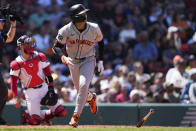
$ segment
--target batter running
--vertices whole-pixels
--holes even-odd
[[[98,25],[94,23],[87,22],[87,16],[86,12],[90,10],[86,8],[82,4],[77,4],[70,7],[69,14],[73,22],[71,22],[61,28],[58,32],[53,48],[54,53],[60,55],[63,63],[69,67],[70,72],[74,85],[77,90],[76,106],[72,117],[69,123],[70,126],[77,127],[79,119],[86,102],[90,103],[90,107],[92,114],[97,114],[96,93],[89,93],[89,86],[94,74],[94,70],[96,65],[95,50],[95,42],[98,42],[99,51],[98,66],[98,71],[102,74],[104,70],[103,63],[103,52],[104,48],[103,37],[102,33]],[[61,49],[66,45],[66,51],[67,55],[63,55],[63,54]]]

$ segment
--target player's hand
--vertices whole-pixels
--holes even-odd
[[[14,98],[14,105],[16,108],[20,108],[21,106],[21,100],[18,96]]]
[[[104,71],[103,61],[98,61],[97,68],[98,66],[98,72],[101,74],[99,75],[103,75]]]
[[[67,64],[73,65],[71,61],[71,58],[69,57],[67,57],[63,55],[62,57],[61,55],[61,60],[64,65],[69,65]]]

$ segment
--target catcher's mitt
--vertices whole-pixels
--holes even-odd
[[[49,86],[48,89],[49,89],[46,95],[42,98],[40,103],[42,104],[40,105],[44,105],[53,106],[57,103],[58,99],[58,95],[54,92],[54,90],[53,86]]]

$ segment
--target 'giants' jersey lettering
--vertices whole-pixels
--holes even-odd
[[[70,41],[70,44],[76,44],[77,43],[91,46],[93,45],[93,42],[86,40],[81,40],[77,39],[75,40],[71,40],[67,42],[69,43]]]

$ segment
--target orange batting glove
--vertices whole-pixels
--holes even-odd
[[[61,56],[61,60],[64,65],[67,65],[67,63],[64,57],[66,56],[63,56],[65,55]]]

